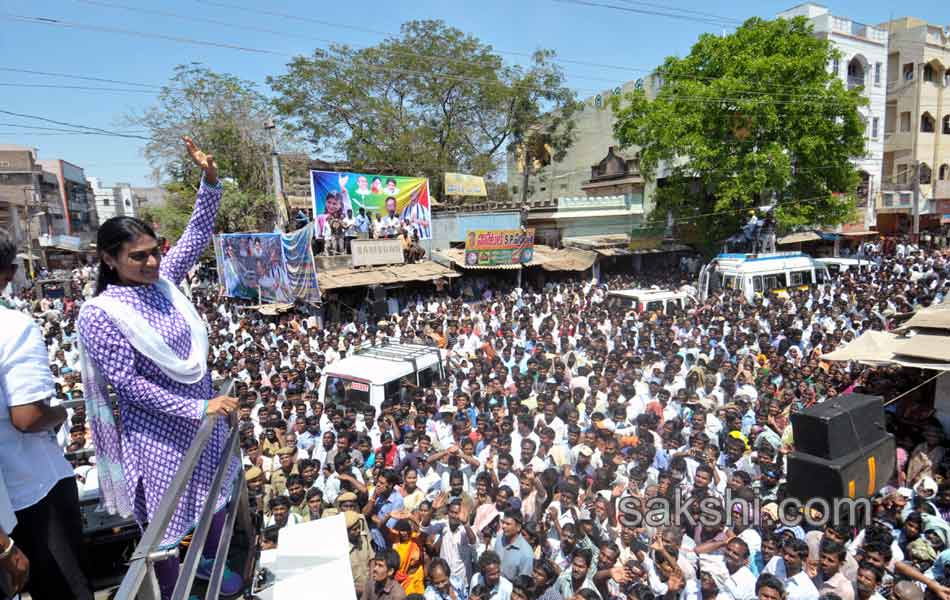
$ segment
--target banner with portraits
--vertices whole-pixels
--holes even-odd
[[[351,211],[354,218],[360,214],[360,210],[381,222],[384,237],[397,237],[406,223],[422,239],[431,239],[431,205],[427,178],[423,178],[344,172],[310,171],[311,183],[317,237],[325,238],[326,227],[332,228]]]
[[[225,234],[216,237],[214,246],[217,262],[218,276],[223,295],[230,297],[251,299],[271,303],[292,303],[298,299],[310,302],[319,301],[319,291],[311,247],[309,242],[312,237],[312,224],[305,228],[285,235],[277,233],[247,233]]]

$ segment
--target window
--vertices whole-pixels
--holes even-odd
[[[108,199],[103,199],[103,205],[105,206],[109,206],[110,204],[110,200]]]
[[[516,195],[517,194],[519,193],[519,189],[518,186],[514,185],[516,186],[512,186],[511,191],[511,193]]]
[[[932,181],[932,171],[930,167],[925,163],[921,163],[919,167],[919,184],[930,184]]]
[[[942,125],[942,133],[946,135],[950,135],[950,113],[943,118]]]
[[[896,178],[898,184],[904,184],[908,183],[908,176],[909,170],[907,164],[897,164],[897,173]]]
[[[950,165],[945,164],[940,167],[939,172],[939,179],[945,181],[950,179]]]
[[[929,113],[925,112],[921,117],[920,132],[931,133],[935,131],[935,122],[933,117]]]
[[[787,281],[784,273],[779,273],[775,274],[763,275],[763,280],[764,288],[769,291],[787,288]]]
[[[871,137],[875,139],[879,137],[879,118],[875,116],[872,120],[871,131]]]
[[[911,132],[911,113],[908,111],[900,113],[900,132]]]
[[[839,58],[835,57],[832,60],[831,70],[834,75],[838,75],[839,74],[840,66]]]
[[[753,284],[753,291],[757,293],[763,293],[763,278],[760,276],[753,276],[752,280]]]
[[[903,65],[903,77],[905,81],[909,81],[913,80],[914,76],[914,63],[907,63]]]
[[[935,77],[933,76],[935,75],[933,67],[931,64],[925,64],[923,71],[923,78],[925,82],[934,82]]]
[[[882,69],[882,62],[876,62],[874,70],[874,83],[877,87],[881,85]]]
[[[788,274],[791,287],[792,286],[798,286],[802,285],[802,272],[798,271],[793,271]]]

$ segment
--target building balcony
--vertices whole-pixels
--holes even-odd
[[[950,200],[950,180],[936,180],[933,185],[933,198],[936,200]]]

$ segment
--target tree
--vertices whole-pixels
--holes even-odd
[[[815,37],[805,18],[769,21],[751,18],[729,36],[703,35],[685,58],[667,58],[655,77],[660,87],[652,100],[640,89],[614,105],[618,117],[614,133],[623,146],[639,145],[642,169],[647,176],[656,178],[662,165],[667,172],[658,188],[652,221],[663,222],[669,212],[680,221],[693,220],[702,230],[707,241],[716,242],[735,232],[749,208],[770,202],[774,194],[778,202],[776,218],[781,227],[840,224],[852,218],[858,174],[850,159],[863,155],[865,126],[858,109],[866,102],[858,89],[847,90],[827,67],[838,54],[829,41]]]
[[[563,86],[563,74],[551,61],[551,51],[536,52],[527,67],[507,66],[491,47],[440,20],[405,22],[399,37],[387,39],[375,46],[356,50],[344,45],[334,45],[328,50],[316,49],[311,56],[294,57],[285,74],[267,79],[277,95],[273,103],[278,113],[288,119],[288,126],[321,153],[334,153],[348,160],[356,169],[373,168],[429,177],[435,190],[440,190],[444,171],[459,171],[483,175],[497,170],[503,153],[519,131],[529,132],[540,110],[562,109],[574,95]]]
[[[241,189],[233,183],[225,181],[221,203],[216,219],[215,230],[221,232],[272,232],[276,215],[274,199],[268,194]],[[168,193],[166,202],[161,206],[144,208],[141,216],[145,220],[156,225],[161,235],[172,241],[179,239],[186,226],[194,208],[195,191],[192,185],[179,182],[171,182],[165,186]]]
[[[151,141],[146,144],[144,154],[155,169],[173,182],[195,184],[201,175],[188,158],[180,141],[182,135],[190,135],[202,149],[216,157],[222,179],[230,179],[247,192],[266,193],[268,189],[271,142],[263,127],[270,116],[267,99],[256,89],[255,84],[225,73],[218,73],[194,63],[177,66],[168,84],[162,87],[157,103],[140,114],[129,115],[126,119],[130,124],[145,127],[149,132]]]

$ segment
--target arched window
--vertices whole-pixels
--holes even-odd
[[[919,183],[925,185],[931,183],[932,177],[932,171],[930,167],[925,163],[921,163],[919,167]]]
[[[920,131],[923,132],[930,133],[934,132],[935,122],[933,117],[926,111],[921,117]]]
[[[950,165],[944,163],[939,170],[939,179],[945,181],[950,180]]]
[[[864,65],[858,57],[854,57],[849,62],[847,66],[847,80],[849,89],[851,88],[865,85],[865,69]]]
[[[933,82],[935,78],[935,71],[932,65],[928,63],[924,66],[923,73],[923,78],[925,82]]]

